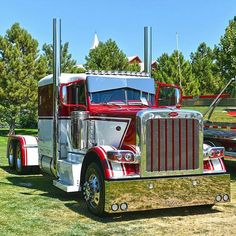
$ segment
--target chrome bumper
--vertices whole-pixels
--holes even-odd
[[[123,180],[117,181],[105,181],[105,211],[109,213],[128,211],[138,211],[154,209],[180,207],[184,206],[205,205],[213,204],[217,202],[226,202],[230,200],[230,176],[227,174],[219,174],[215,175],[204,175],[180,177],[169,177],[150,179]],[[229,199],[226,199],[228,195]]]

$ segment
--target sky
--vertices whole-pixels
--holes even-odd
[[[179,49],[188,60],[190,53],[195,51],[201,42],[206,42],[208,46],[213,47],[218,44],[229,22],[236,14],[236,0],[146,0],[39,0],[0,0],[0,35],[5,35],[6,31],[16,22],[20,23],[21,27],[25,28],[34,38],[38,40],[40,50],[44,43],[52,43],[52,18],[60,18],[62,23],[62,43],[69,42],[69,50],[73,57],[79,65],[85,63],[85,56],[88,54],[93,42],[95,31],[100,41],[104,42],[110,39],[115,40],[121,50],[128,56],[138,55],[143,60],[143,32],[145,26],[152,26],[153,60],[165,53],[172,53],[176,48],[176,32],[178,32]]]

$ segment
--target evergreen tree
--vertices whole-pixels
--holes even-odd
[[[37,116],[37,83],[39,79],[45,76],[46,68],[46,64],[45,59],[39,56],[38,47],[38,42],[24,29],[20,27],[19,23],[14,23],[11,28],[7,30],[5,36],[0,36],[0,119],[8,124],[10,128],[10,132],[13,133],[17,121],[21,114],[26,114],[33,119],[36,120]]]
[[[128,65],[127,70],[129,71],[136,72],[140,72],[141,68],[138,62],[136,61],[133,63]]]
[[[194,81],[194,78],[192,74],[192,71],[190,62],[185,60],[183,54],[181,53],[180,52],[178,56],[178,51],[174,51],[169,57],[169,55],[165,53],[160,56],[157,60],[158,67],[156,71],[153,71],[153,77],[159,81],[164,83],[171,84],[181,85],[184,94],[187,95],[195,95],[199,94],[199,85],[198,83]]]
[[[215,48],[215,52],[217,60],[217,63],[219,67],[222,77],[224,77],[227,81],[232,78],[236,76],[236,17],[235,15],[234,19],[229,22],[229,24],[225,30],[225,34],[221,37],[219,45]]]
[[[76,61],[72,59],[72,55],[69,52],[69,43],[67,42],[61,46],[61,72],[64,73],[79,73],[84,72],[84,70],[76,66]],[[53,72],[53,45],[51,44],[44,44],[42,49],[43,51],[43,57],[44,55],[46,62],[47,60],[47,74],[52,74]]]
[[[115,41],[114,41],[110,39],[108,41],[104,43],[100,42],[98,46],[94,49],[90,50],[89,55],[85,57],[86,61],[85,68],[88,70],[127,70],[128,66],[128,60],[126,56],[118,47]]]
[[[200,87],[201,93],[202,94],[216,94],[223,86],[224,82],[219,73],[215,61],[214,53],[213,52],[205,43],[201,43],[197,49],[196,53],[191,53],[190,58],[191,56],[191,62],[193,74],[195,78],[196,82],[198,82]]]

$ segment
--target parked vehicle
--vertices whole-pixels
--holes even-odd
[[[39,81],[38,128],[38,147],[36,138],[22,135],[10,136],[8,143],[8,163],[20,173],[29,165],[39,164],[43,172],[56,176],[53,185],[67,192],[75,192],[82,191],[89,210],[94,214],[101,215],[105,212],[109,213],[200,205],[211,205],[217,202],[230,202],[230,178],[226,172],[223,160],[224,154],[224,149],[220,147],[211,147],[203,144],[203,118],[200,112],[180,109],[181,103],[181,91],[178,86],[156,83],[147,73],[107,72],[90,71],[84,74],[60,74],[60,58],[58,42],[60,33],[54,32],[54,74],[47,76]]]
[[[236,161],[236,119],[235,117],[235,122],[217,122],[211,121],[211,118],[214,113],[214,111],[217,106],[223,98],[220,96],[231,86],[236,85],[235,80],[236,82],[236,77],[231,79],[225,87],[215,99],[209,107],[209,109],[204,113],[205,117],[207,116],[206,120],[204,122],[204,141],[210,145],[213,146],[223,146],[225,149],[225,156],[224,158],[226,162],[229,161]],[[235,106],[226,109],[226,112],[233,117],[234,116],[236,107],[236,98],[231,98],[231,105],[234,101],[235,105]]]

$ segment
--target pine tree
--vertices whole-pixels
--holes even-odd
[[[191,56],[191,61],[192,69],[196,82],[198,82],[200,87],[201,93],[202,94],[216,94],[223,87],[224,81],[221,77],[218,71],[213,51],[204,43],[201,43],[197,49],[196,53],[191,53],[190,58]]]
[[[82,70],[76,66],[76,60],[72,59],[72,55],[69,52],[69,43],[67,42],[61,46],[61,72],[64,73],[80,73],[85,71],[83,70]],[[43,57],[44,55],[46,62],[47,60],[47,74],[52,74],[53,72],[53,45],[51,44],[44,44],[42,49],[43,51]]]
[[[85,57],[86,61],[85,68],[88,70],[118,70],[122,71],[123,70],[127,70],[128,66],[128,60],[126,56],[118,47],[115,41],[114,41],[110,39],[108,41],[104,43],[100,42],[98,46],[94,49],[90,50],[89,55]]]
[[[164,83],[171,84],[181,85],[182,90],[185,95],[195,95],[199,94],[199,84],[194,81],[194,76],[193,78],[190,62],[185,60],[183,54],[181,53],[178,54],[178,51],[174,51],[169,57],[169,55],[165,53],[160,56],[157,60],[158,68],[156,69],[158,70],[153,72],[153,77],[159,81]]]
[[[136,61],[133,63],[128,65],[127,70],[129,71],[136,72],[140,72],[141,68],[138,62]]]
[[[26,30],[20,27],[19,23],[14,23],[11,28],[7,30],[5,36],[0,36],[0,119],[8,123],[11,133],[14,132],[16,121],[20,119],[20,115],[23,114],[36,120],[37,116],[37,83],[39,79],[45,76],[46,68],[46,63],[44,59],[39,56],[38,43]]]
[[[219,67],[222,77],[224,77],[227,81],[232,78],[236,76],[236,17],[235,15],[234,19],[229,22],[229,24],[225,30],[225,34],[221,37],[219,45],[215,48],[215,52],[217,60],[217,63]]]

